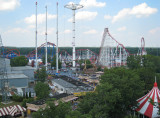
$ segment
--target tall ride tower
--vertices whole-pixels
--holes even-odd
[[[45,46],[46,44],[45,51],[45,62],[46,70],[47,72],[47,68],[48,64],[47,66],[48,63],[47,58],[48,60],[47,53],[47,6],[45,7],[46,9],[46,30],[45,34],[46,38],[46,42]]]
[[[9,101],[9,96],[8,98],[9,91],[9,87],[7,74],[6,65],[5,58],[3,54],[3,47],[4,49],[2,42],[1,35],[0,37],[0,79],[1,87],[2,99],[2,103],[3,103],[7,104]]]
[[[36,25],[35,32],[35,47],[36,53],[35,51],[36,55],[35,53],[36,57],[36,71],[38,69],[38,65],[37,54],[37,1],[36,3],[36,13],[35,17],[36,21],[35,20]]]
[[[73,40],[72,42],[73,50],[72,57],[73,61],[73,65],[72,63],[73,68],[75,68],[75,10],[77,10],[83,8],[83,6],[81,5],[72,3],[72,4],[65,5],[64,7],[72,10],[73,12],[73,22],[72,20],[73,26],[73,38],[72,36]]]

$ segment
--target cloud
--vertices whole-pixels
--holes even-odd
[[[112,18],[113,17],[109,15],[105,15],[104,18],[105,19],[107,20]]]
[[[130,9],[124,8],[123,10],[119,11],[117,15],[115,16],[113,16],[112,23],[113,23],[126,16],[127,16],[130,11]]]
[[[37,17],[37,23],[39,24],[43,24],[41,23],[45,22],[46,18],[46,14],[45,13],[43,14],[38,14]],[[34,14],[29,17],[27,17],[24,19],[25,23],[30,24],[34,24],[36,19]],[[56,15],[50,14],[47,15],[47,20],[55,19],[56,17]]]
[[[27,27],[30,29],[36,28],[35,27],[35,25],[32,24]]]
[[[92,20],[96,17],[98,13],[96,12],[82,11],[81,12],[77,12],[75,16],[75,19],[78,20]],[[67,20],[70,22],[72,22],[72,18],[71,18]]]
[[[15,28],[11,29],[5,32],[6,33],[28,33],[29,31],[25,29],[21,28]]]
[[[48,28],[48,32],[47,30],[48,35],[50,35],[54,33],[55,29],[53,28]]]
[[[38,35],[45,36],[45,33],[46,31],[45,27],[41,27],[38,31]],[[47,31],[47,35],[50,35],[54,33],[55,29],[53,28],[48,28]]]
[[[94,29],[84,32],[84,34],[96,34],[98,32]]]
[[[126,29],[126,27],[124,26],[117,29],[119,31],[125,31]]]
[[[136,15],[136,17],[148,16],[152,14],[157,12],[158,10],[156,8],[152,8],[147,5],[146,3],[142,3],[142,4],[135,6],[131,9],[130,14],[135,15]]]
[[[67,29],[63,32],[66,34],[68,34],[72,32],[71,30]]]
[[[83,5],[85,7],[83,8],[96,7],[102,7],[106,6],[106,3],[104,2],[98,2],[95,0],[81,0],[79,4]]]
[[[151,29],[149,32],[149,33],[154,34],[158,32],[160,32],[160,27],[156,27],[158,28]]]
[[[0,11],[13,10],[17,7],[20,6],[20,0],[0,0]]]
[[[119,20],[120,19],[121,19],[127,16],[132,15],[136,16],[138,18],[145,16],[148,16],[157,12],[159,10],[157,8],[153,8],[149,7],[146,3],[142,3],[142,4],[135,6],[131,9],[129,8],[125,8],[120,11],[119,11],[117,15],[113,16],[112,23],[113,23]]]

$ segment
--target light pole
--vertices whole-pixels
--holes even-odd
[[[72,20],[73,26],[73,35],[72,39],[73,37],[72,46],[73,46],[72,57],[73,62],[72,65],[74,69],[75,67],[75,10],[77,10],[83,8],[83,6],[81,5],[72,3],[72,4],[65,5],[64,7],[72,10],[73,12],[73,22]]]

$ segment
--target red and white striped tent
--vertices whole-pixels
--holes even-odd
[[[151,118],[155,118],[160,117],[160,115],[158,113],[159,109],[158,106],[159,108],[158,104],[160,101],[160,90],[159,90],[156,82],[155,81],[154,86],[150,92],[144,96],[137,100],[138,104],[138,108],[135,110],[144,116]],[[153,104],[152,102],[151,104],[151,99],[153,100],[154,104],[153,106]]]
[[[13,106],[12,106],[0,108],[0,118],[1,116],[5,116],[9,115],[13,116],[18,112],[23,112],[27,110],[25,108],[20,106],[21,105],[15,105]]]

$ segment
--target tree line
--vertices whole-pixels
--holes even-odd
[[[35,48],[31,47],[24,47],[20,48],[16,47],[8,47],[3,49],[5,50],[3,51],[7,51],[9,49],[18,49],[21,55],[27,55],[31,52],[35,50]],[[145,48],[147,52],[147,54],[152,55],[159,56],[160,54],[160,48]],[[99,54],[100,48],[98,47],[76,47],[76,51],[78,49],[88,49],[96,53],[97,54]],[[60,54],[62,52],[63,55],[65,52],[63,52],[63,50],[67,51],[71,56],[72,54],[72,47],[59,47]],[[138,47],[128,47],[126,48],[130,54],[137,54],[139,49]],[[52,53],[54,54],[56,53],[56,49],[54,46],[54,49],[50,47],[48,47],[48,51],[49,55],[52,55]],[[45,48],[43,47],[37,51],[39,52],[37,53],[42,54],[40,53],[44,54],[45,50]]]

